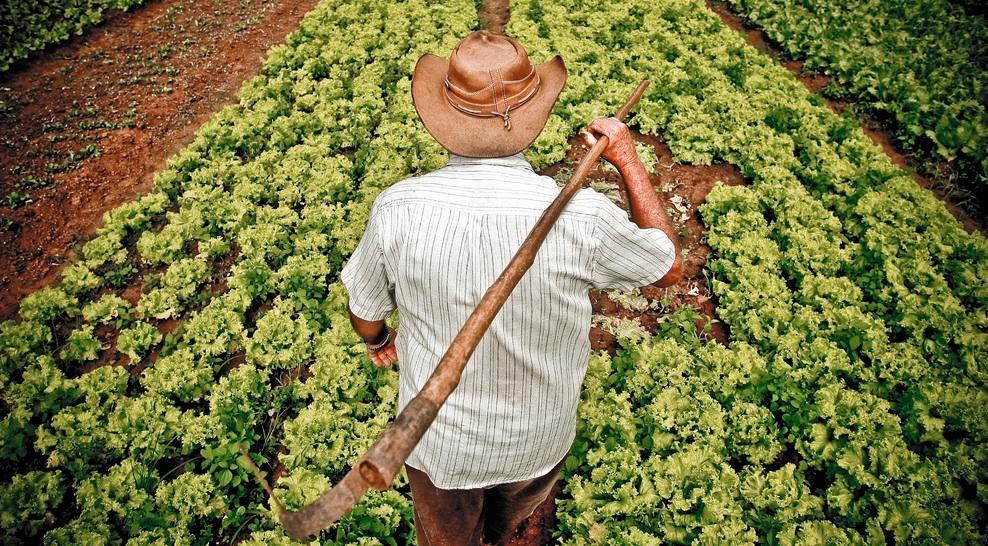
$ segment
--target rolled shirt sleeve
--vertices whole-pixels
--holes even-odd
[[[365,320],[383,320],[396,308],[393,280],[388,278],[380,237],[380,217],[378,203],[374,202],[365,232],[360,242],[341,272],[341,280],[348,292],[350,311],[356,316]]]
[[[675,260],[675,246],[665,232],[657,228],[641,228],[630,220],[627,213],[604,196],[600,195],[601,204],[598,208],[595,233],[596,243],[593,266],[592,285],[595,289],[616,289],[627,290],[653,283],[663,277],[672,267]]]

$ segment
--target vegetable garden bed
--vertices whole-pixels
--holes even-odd
[[[790,58],[799,59],[797,69],[823,81],[819,90],[830,98],[850,104],[889,129],[896,147],[908,153],[912,164],[943,193],[962,204],[974,218],[983,218],[988,207],[984,186],[988,181],[988,91],[988,26],[983,16],[969,16],[957,3],[946,0],[900,1],[855,0],[839,3],[822,0],[726,0],[730,7],[745,18],[746,24],[762,29],[767,37]],[[721,14],[729,12],[722,6],[714,8]]]
[[[731,8],[729,4],[712,0],[707,0],[707,4],[730,27],[744,34],[748,44],[776,59],[791,72],[812,92],[822,97],[830,108],[838,115],[860,120],[862,129],[868,137],[886,153],[894,164],[912,173],[917,184],[932,191],[942,201],[953,216],[970,232],[977,230],[985,234],[984,212],[986,208],[980,183],[974,177],[965,179],[958,168],[957,163],[943,160],[934,161],[910,151],[897,142],[892,129],[862,108],[854,98],[824,91],[837,86],[828,75],[808,68],[806,61],[791,58],[762,30],[753,26]]]
[[[653,82],[629,121],[641,134],[643,158],[655,153],[655,181],[690,232],[687,245],[709,256],[662,306],[662,293],[595,294],[596,348],[585,380],[578,432],[557,503],[556,538],[568,543],[926,543],[979,544],[984,541],[988,419],[983,412],[988,344],[988,244],[980,234],[968,234],[934,197],[885,156],[854,121],[839,117],[774,61],[750,47],[699,0],[604,2],[514,1],[506,28],[538,61],[560,52],[571,74],[547,127],[526,154],[537,169],[561,177],[574,158],[573,133],[592,118],[612,112],[640,78]],[[372,367],[348,322],[338,272],[361,236],[373,198],[389,183],[443,165],[446,155],[418,123],[409,95],[410,70],[422,52],[446,53],[475,23],[473,2],[320,2],[284,44],[271,50],[260,74],[243,85],[237,103],[215,114],[158,174],[149,193],[106,214],[103,224],[62,273],[62,281],[23,299],[16,319],[0,325],[2,397],[0,515],[12,542],[167,544],[289,544],[236,451],[243,444],[277,481],[277,495],[293,508],[317,496],[361,454],[395,412],[396,373]],[[324,543],[406,543],[412,535],[410,500],[400,487],[367,496],[357,509],[321,537]],[[716,300],[715,316],[729,328],[709,338],[696,323],[714,324],[690,307]],[[609,174],[599,170],[596,184],[606,193]]]
[[[0,28],[4,29],[0,37],[0,72],[6,71],[17,61],[28,58],[31,54],[52,44],[67,40],[70,36],[82,34],[89,26],[97,24],[104,19],[104,11],[123,10],[142,4],[142,0],[80,0],[56,2],[35,2],[24,0],[9,0],[0,7]]]

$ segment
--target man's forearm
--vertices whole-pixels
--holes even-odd
[[[605,135],[610,139],[602,157],[617,168],[624,182],[632,221],[642,229],[655,228],[664,232],[674,247],[673,263],[661,278],[652,284],[658,287],[666,287],[674,285],[682,278],[684,269],[679,250],[680,246],[679,239],[666,210],[656,195],[643,164],[638,156],[630,132],[625,124],[615,117],[594,119],[584,137],[587,145],[591,147],[598,143],[595,134]]]
[[[642,163],[636,156],[634,160],[626,162],[620,173],[624,181],[632,219],[640,228],[657,228],[663,231],[672,242],[675,250],[675,256],[674,261],[669,271],[652,285],[663,288],[675,285],[683,277],[683,265],[680,256],[680,244],[678,236],[671,222],[668,214],[655,192]]]
[[[383,320],[371,321],[365,320],[353,314],[348,307],[349,316],[351,324],[360,337],[368,344],[373,344],[382,340],[387,333],[386,322]]]
[[[351,324],[355,330],[365,342],[369,356],[375,365],[379,367],[392,365],[398,361],[394,338],[388,334],[390,330],[385,320],[368,321],[356,316],[347,306]]]
[[[630,161],[621,173],[628,197],[632,220],[641,228],[657,228],[664,231],[676,247],[678,254],[679,244],[678,235],[673,227],[665,208],[657,197],[643,165],[640,161]]]

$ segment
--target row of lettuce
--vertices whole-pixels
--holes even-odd
[[[617,356],[593,355],[585,386],[579,434],[568,462],[557,535],[565,543],[979,543],[983,541],[988,423],[984,415],[988,246],[982,237],[967,235],[936,200],[896,169],[853,123],[835,116],[783,69],[747,46],[698,1],[590,3],[515,1],[507,31],[523,43],[537,62],[561,53],[571,74],[548,125],[527,154],[537,168],[562,159],[568,136],[592,118],[613,112],[642,77],[653,82],[630,122],[666,140],[680,162],[707,163],[717,158],[740,166],[751,186],[715,188],[702,210],[717,257],[709,267],[722,318],[732,329],[731,347],[700,343],[692,333],[671,327],[663,338],[625,337]],[[338,272],[360,238],[374,195],[397,179],[441,166],[446,156],[417,121],[408,92],[411,69],[421,52],[444,54],[474,25],[473,3],[351,1],[339,6],[321,3],[242,89],[239,104],[219,112],[156,178],[153,192],[113,211],[57,286],[34,293],[23,301],[18,320],[0,324],[2,394],[0,516],[8,543],[111,544],[288,543],[236,451],[243,445],[268,472],[283,464],[276,494],[292,508],[312,499],[342,474],[394,414],[396,374],[372,367],[348,323]],[[402,544],[413,540],[410,502],[401,489],[369,495],[349,516],[321,536],[322,543]]]
[[[820,71],[834,78],[836,84],[828,87],[825,92],[837,98],[850,98],[863,107],[892,122],[898,139],[903,146],[923,157],[956,162],[964,175],[980,181],[979,188],[988,183],[988,67],[988,27],[983,16],[970,15],[950,0],[854,0],[842,2],[826,0],[727,0],[730,5],[782,46],[789,55],[806,60],[806,69]]]
[[[60,284],[29,295],[20,305],[19,320],[0,324],[0,378],[3,382],[0,463],[6,477],[0,487],[0,519],[6,544],[141,544],[274,543],[285,540],[262,490],[251,477],[238,451],[243,445],[267,472],[279,467],[278,495],[294,508],[340,477],[395,413],[396,372],[377,369],[367,360],[347,320],[345,291],[337,280],[342,263],[359,241],[373,198],[382,188],[414,172],[439,168],[446,158],[416,123],[409,93],[411,68],[423,52],[448,50],[476,24],[473,2],[321,2],[282,45],[271,50],[261,73],[243,85],[236,105],[225,108],[199,129],[192,143],[171,158],[149,194],[105,214],[104,224],[82,248],[81,257],[65,269]],[[409,500],[398,491],[372,495],[324,537],[326,543],[404,543],[414,541]]]
[[[75,0],[47,1],[9,0],[0,5],[0,73],[8,70],[12,64],[52,44],[64,41],[73,35],[79,35],[87,28],[102,21],[106,10],[111,9],[128,9],[133,6],[142,4],[144,0]]]
[[[988,417],[985,413],[988,333],[988,246],[982,235],[968,235],[939,202],[887,158],[852,121],[837,116],[772,59],[749,47],[699,0],[634,1],[604,6],[569,0],[513,2],[508,31],[540,56],[559,51],[571,72],[558,112],[557,131],[536,142],[542,164],[562,157],[564,143],[559,137],[592,117],[613,111],[638,80],[648,78],[652,83],[630,120],[645,132],[663,136],[678,161],[697,163],[723,160],[739,166],[751,185],[715,188],[700,208],[715,257],[708,265],[720,317],[731,328],[731,348],[691,345],[690,338],[627,340],[617,357],[594,360],[585,387],[580,436],[566,467],[567,495],[559,504],[559,533],[567,543],[982,544],[988,488]]]

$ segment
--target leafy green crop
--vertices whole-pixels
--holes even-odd
[[[929,157],[959,162],[964,174],[988,184],[988,116],[985,106],[988,101],[988,28],[983,17],[970,16],[949,0],[855,0],[839,2],[828,0],[726,0],[754,25],[761,28],[791,56],[806,59],[806,69],[821,71],[834,78],[836,85],[828,86],[824,91],[837,98],[851,97],[866,108],[893,122],[898,140],[908,149]]]
[[[0,443],[0,465],[9,477],[0,486],[0,515],[10,536],[3,543],[92,544],[104,543],[185,544],[228,543],[257,533],[250,543],[287,541],[238,450],[243,445],[267,471],[283,463],[288,473],[278,481],[278,494],[295,507],[340,477],[390,420],[396,402],[397,374],[373,367],[348,323],[339,271],[360,238],[374,197],[392,182],[445,163],[445,152],[417,122],[409,91],[413,63],[426,51],[447,51],[476,24],[472,3],[352,1],[344,4],[325,2],[309,13],[285,44],[272,49],[260,75],[245,83],[236,101],[200,128],[193,142],[171,159],[149,194],[106,213],[103,225],[82,248],[82,256],[64,270],[62,282],[24,298],[18,320],[0,324],[0,377],[4,380]],[[414,540],[408,496],[394,492],[370,495],[349,517],[323,535],[328,544],[378,539],[393,544]],[[94,371],[79,373],[98,358]]]

